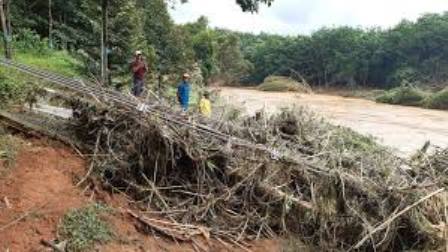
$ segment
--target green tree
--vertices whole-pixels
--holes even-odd
[[[226,33],[218,38],[218,45],[216,59],[217,57],[217,63],[219,70],[219,75],[225,82],[230,83],[235,83],[239,81],[239,79],[247,74],[251,67],[251,64],[244,57],[241,51],[241,47],[240,40],[235,34],[229,34]]]
[[[142,5],[144,9],[144,35],[149,46],[151,46],[155,53],[155,57],[152,65],[163,73],[166,73],[186,69],[191,63],[187,56],[189,55],[188,50],[185,45],[183,32],[175,26],[168,12],[166,2],[162,0],[142,0]]]

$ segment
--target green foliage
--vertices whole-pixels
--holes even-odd
[[[0,128],[0,161],[3,165],[3,167],[7,168],[11,167],[15,164],[17,153],[22,143],[20,139],[11,135],[5,133],[3,129],[4,128]],[[0,170],[0,176],[5,171]],[[2,165],[0,165],[1,169]]]
[[[285,77],[281,76],[268,76],[261,85],[258,86],[258,90],[265,91],[282,92],[286,92],[290,91],[295,92],[309,93],[310,91],[307,87],[300,83],[290,78]]]
[[[189,71],[195,63],[199,63],[205,83],[213,78],[235,83],[249,71],[250,65],[241,52],[239,37],[229,32],[213,30],[209,28],[207,19],[203,17],[194,23],[179,26],[175,25],[169,14],[167,3],[173,3],[178,1],[152,0],[109,0],[107,9],[108,15],[108,38],[109,64],[112,82],[121,87],[124,82],[129,82],[129,64],[135,50],[143,51],[147,59],[152,73],[164,75]],[[89,0],[77,0],[71,1],[53,0],[50,7],[47,1],[36,1],[31,5],[23,0],[19,0],[12,3],[12,23],[14,27],[18,27],[16,36],[15,48],[19,50],[30,50],[42,55],[49,52],[49,45],[54,48],[78,53],[89,71],[98,77],[100,73],[100,41],[102,25],[101,15],[102,11],[101,1]],[[236,1],[244,11],[257,11],[260,3],[271,5],[271,0]],[[51,8],[53,18],[53,26],[50,34],[48,13]]]
[[[221,79],[228,84],[238,83],[241,77],[247,75],[252,66],[250,62],[245,59],[241,50],[241,42],[238,36],[234,34],[228,33],[224,31],[216,31],[223,34],[217,38],[217,51],[216,55],[217,65],[219,72],[217,75],[219,79]]]
[[[66,76],[73,77],[78,77],[82,76],[84,71],[84,67],[80,61],[72,55],[65,51],[59,51],[49,50],[48,52],[43,54],[35,51],[21,51],[17,52],[16,56],[16,60],[22,63],[36,67],[42,69],[62,74]]]
[[[243,11],[255,12],[258,11],[260,2],[261,3],[266,4],[269,6],[275,1],[273,0],[239,0],[235,1],[240,5]]]
[[[412,83],[441,83],[448,80],[448,44],[444,40],[448,35],[448,13],[442,14],[429,14],[423,16],[415,22],[404,21],[390,30],[352,28],[348,27],[323,28],[308,36],[286,37],[262,34],[258,35],[246,34],[238,34],[242,42],[242,48],[245,58],[249,60],[254,67],[246,81],[248,83],[261,83],[266,76],[274,75],[292,76],[292,72],[301,74],[310,84],[322,86],[357,86],[385,88],[394,87],[401,84],[405,81]]]
[[[406,85],[410,83],[414,83],[418,82],[418,74],[416,70],[410,67],[402,67],[404,68],[397,69],[395,73],[392,76],[392,81],[395,83],[401,83],[401,85]]]
[[[96,243],[106,242],[112,239],[113,235],[109,225],[101,219],[101,215],[108,211],[108,209],[101,205],[95,204],[84,208],[73,210],[64,216],[62,221],[59,226],[58,230],[63,239],[68,240],[68,247],[69,251],[85,251],[91,248]]]
[[[427,107],[437,109],[448,109],[448,88],[446,88],[442,90],[433,94],[427,98],[426,102],[425,102]]]
[[[169,15],[167,3],[179,1],[149,0],[109,0],[109,40],[108,44],[112,82],[129,82],[129,63],[135,50],[143,50],[149,62],[151,72],[155,74],[167,75],[191,70],[195,63],[199,64],[205,83],[221,81],[232,84],[242,81],[246,84],[259,84],[269,75],[301,77],[312,85],[327,87],[334,86],[392,88],[407,82],[414,83],[442,83],[448,80],[448,44],[445,39],[448,35],[448,13],[424,15],[415,22],[405,21],[390,29],[364,29],[347,27],[323,28],[308,36],[283,36],[263,34],[255,35],[210,28],[207,19],[202,17],[195,22],[183,25],[176,25]],[[41,55],[49,54],[46,44],[51,44],[56,48],[79,53],[83,58],[90,72],[99,75],[101,24],[101,8],[100,1],[90,0],[75,0],[71,1],[53,0],[52,10],[54,19],[51,43],[47,40],[49,36],[48,1],[34,1],[31,5],[24,0],[17,0],[12,3],[12,22],[15,33],[15,46],[20,50],[31,50]],[[243,11],[256,12],[261,4],[269,5],[274,1],[268,0],[237,0]]]
[[[191,50],[186,45],[185,36],[184,31],[176,27],[167,10],[167,5],[164,0],[145,0],[143,1],[144,14],[143,12],[144,36],[147,42],[153,49],[155,53],[152,63],[153,67],[163,74],[176,71],[180,72],[186,70],[187,66],[191,64],[192,54]]]
[[[208,29],[206,29],[192,38],[193,49],[195,53],[197,59],[201,65],[201,70],[205,79],[209,79],[212,75],[217,73],[218,71],[216,59],[217,44],[214,40],[214,32]]]
[[[68,76],[78,77],[82,75],[82,64],[75,58],[65,51],[59,51],[49,50],[43,54],[33,49],[29,50],[20,50],[16,52],[16,60],[22,63],[36,67],[41,69],[45,69]],[[35,79],[14,70],[2,67],[0,70],[0,107],[3,107],[12,103],[23,103],[30,99],[30,92],[38,91],[39,82]]]
[[[40,35],[39,35],[34,31],[31,30],[27,28],[17,31],[19,32],[15,35],[14,36],[14,47],[16,50],[23,51],[32,51],[41,54],[45,54],[49,52],[48,41],[47,39],[41,39]]]
[[[348,128],[343,127],[339,127],[337,133],[338,137],[334,140],[338,142],[334,146],[339,146],[341,151],[352,150],[356,150],[362,152],[378,151],[382,148],[375,141],[371,136],[362,135]]]
[[[388,91],[386,93],[380,96],[376,99],[378,103],[379,102],[392,104],[396,104],[414,106],[422,106],[427,94],[421,90],[415,87],[409,86],[401,86]]]
[[[13,72],[4,68],[0,68],[0,107],[4,107],[10,103],[12,101],[18,98],[20,93],[21,93],[21,89],[24,85],[24,82],[14,79],[14,77],[11,73]],[[15,72],[15,76],[19,76]]]

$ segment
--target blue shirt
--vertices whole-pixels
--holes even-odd
[[[188,106],[189,102],[189,98],[191,89],[191,85],[186,81],[182,81],[179,85],[177,90],[180,104],[184,106]]]

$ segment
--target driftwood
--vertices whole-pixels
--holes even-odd
[[[132,217],[138,220],[145,225],[150,228],[169,237],[178,241],[193,241],[195,236],[202,236],[206,241],[210,241],[210,234],[208,229],[204,227],[200,227],[198,226],[181,224],[147,217],[141,214],[138,214],[130,210],[127,210],[127,213]]]
[[[40,243],[45,246],[50,248],[57,252],[66,252],[65,246],[66,248],[66,242],[62,242],[61,244],[55,244],[54,242],[41,239]]]
[[[4,203],[6,207],[6,208],[11,209],[12,207],[12,206],[10,202],[11,201],[9,201],[7,196],[6,195],[3,199]]]
[[[287,232],[299,236],[303,241],[327,250],[348,250],[358,245],[359,250],[375,249],[381,251],[409,249],[435,248],[445,243],[435,235],[440,218],[433,213],[442,213],[440,195],[430,195],[440,189],[441,181],[432,173],[418,171],[418,167],[429,167],[425,163],[409,164],[380,147],[368,139],[346,129],[334,127],[303,110],[287,111],[271,118],[243,118],[231,124],[186,117],[175,113],[169,108],[157,105],[157,115],[139,113],[120,108],[100,108],[78,104],[75,110],[80,111],[77,117],[76,136],[95,150],[97,133],[102,132],[97,158],[97,173],[102,174],[106,185],[131,195],[143,206],[149,207],[176,225],[196,225],[209,227],[211,237],[243,246],[246,239],[272,238]],[[153,229],[179,240],[185,239],[175,228],[163,222],[134,215]],[[425,199],[424,203],[415,205],[416,197]],[[201,122],[200,129],[196,129],[195,119]],[[428,157],[442,164],[444,159]],[[405,165],[412,165],[411,169],[400,169]]]

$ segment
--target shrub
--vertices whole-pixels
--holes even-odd
[[[258,89],[262,91],[283,92],[289,92],[287,91],[296,92],[309,93],[312,91],[311,90],[308,86],[298,82],[290,78],[282,76],[270,76],[266,78],[262,84],[258,86]]]
[[[0,71],[0,107],[4,107],[13,101],[17,101],[21,99],[25,82],[21,81],[21,78],[15,72],[2,68]]]
[[[36,32],[29,29],[22,29],[18,31],[17,35],[14,36],[14,47],[19,50],[22,51],[29,51],[31,50],[37,52],[41,54],[45,54],[50,52],[50,50],[48,46],[48,40],[46,39],[42,39]]]
[[[4,169],[5,168],[9,168],[13,166],[15,164],[17,153],[22,143],[20,139],[13,136],[5,133],[3,128],[0,128],[0,160],[3,164]],[[1,171],[0,169],[0,175],[3,173],[2,169]]]
[[[109,210],[101,205],[95,204],[84,208],[70,211],[69,213],[65,215],[59,227],[59,232],[62,236],[62,238],[68,240],[68,251],[84,251],[90,249],[95,243],[108,242],[112,237],[112,233],[108,224],[103,221],[100,216],[105,212]]]
[[[388,91],[384,94],[378,97],[377,97],[376,101],[379,102],[392,104],[396,104],[413,106],[417,106],[422,105],[427,95],[421,90],[417,88],[408,86],[402,86]]]
[[[448,87],[434,94],[427,98],[426,105],[427,107],[437,109],[448,109]]]

